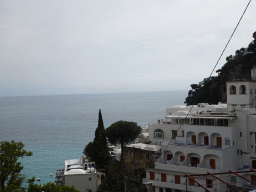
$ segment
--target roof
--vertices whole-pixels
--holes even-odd
[[[64,175],[75,175],[90,174],[96,174],[95,170],[94,172],[87,172],[87,170],[81,169],[72,169],[70,170],[65,170]]]
[[[194,118],[209,119],[228,119],[233,120],[238,118],[235,116],[203,116],[197,115],[199,116],[188,116],[188,118]]]
[[[91,174],[96,172],[88,172],[88,171],[83,169],[83,162],[82,158],[77,159],[65,160],[65,166],[64,175],[69,175],[86,174]],[[95,164],[95,162],[87,162],[84,164]]]
[[[68,165],[81,165],[82,163],[82,159],[72,159],[70,160],[65,160],[65,167]]]
[[[146,133],[140,133],[144,136],[142,137],[148,137],[149,136],[149,132],[144,132]]]
[[[154,145],[139,143],[137,144],[132,144],[125,146],[131,148],[133,147],[136,148],[143,150],[152,151],[158,151],[162,148],[160,147],[162,146]]]

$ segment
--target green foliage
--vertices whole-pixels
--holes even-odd
[[[143,184],[142,179],[146,177],[146,172],[144,168],[140,168],[133,170],[135,171],[123,172],[122,170],[120,162],[119,162],[112,164],[113,168],[113,172],[110,173],[109,176],[104,179],[99,187],[99,192],[103,192],[107,191],[112,192],[124,192],[126,188],[126,191],[131,191],[142,192],[147,191],[147,190]]]
[[[106,131],[108,140],[111,144],[115,145],[117,144],[121,144],[121,146],[124,146],[132,142],[138,137],[141,132],[141,127],[136,124],[138,123],[133,122],[123,121],[119,121],[114,123],[109,127],[108,127]]]
[[[48,192],[79,192],[78,190],[73,187],[75,186],[70,187],[68,186],[64,186],[54,185],[56,184],[49,182],[51,183],[44,184],[43,186],[36,184],[34,184],[35,178],[34,176],[33,178],[28,180],[29,185],[28,186],[27,192],[43,192],[41,191]]]
[[[0,183],[0,187],[2,191],[21,191],[25,190],[21,186],[24,179],[24,175],[20,174],[20,172],[23,168],[23,167],[19,161],[18,163],[18,159],[21,157],[28,156],[32,156],[33,153],[29,151],[29,152],[23,149],[25,145],[21,142],[16,142],[12,140],[11,142],[5,141],[1,143],[0,148]]]
[[[188,105],[203,103],[216,104],[220,102],[226,103],[226,82],[231,81],[235,79],[245,80],[249,81],[251,77],[250,72],[251,68],[256,65],[256,31],[253,35],[254,39],[248,46],[249,53],[244,54],[245,48],[241,48],[241,49],[236,51],[236,56],[233,57],[232,55],[226,57],[226,63],[222,67],[222,68],[217,70],[218,76],[207,78],[197,84],[192,84],[191,87],[192,88],[188,93],[188,95],[184,103]]]
[[[123,165],[124,167],[123,156],[123,147],[132,142],[138,137],[141,132],[141,127],[136,124],[138,123],[133,122],[123,121],[119,121],[114,123],[111,126],[106,129],[106,134],[109,142],[114,145],[120,144],[121,146],[121,162]]]
[[[96,155],[95,152],[94,143],[93,142],[89,142],[85,147],[84,152],[83,152],[87,157],[89,161],[94,161],[96,158],[97,153]]]
[[[94,141],[89,143],[85,146],[84,153],[87,157],[88,157],[89,161],[94,161],[98,169],[100,168],[104,168],[107,164],[110,157],[109,151],[108,151],[106,135],[106,131],[104,127],[103,119],[102,117],[101,110],[99,110],[98,125],[98,126],[95,131],[95,136]]]

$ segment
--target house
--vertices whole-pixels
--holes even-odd
[[[161,154],[160,152],[161,148],[161,146],[155,145],[146,144],[142,143],[137,143],[139,144],[132,144],[128,145],[125,147],[124,148],[123,155],[124,153],[124,161],[125,167],[129,170],[134,170],[138,168],[146,168],[153,167],[154,164],[157,158],[159,158]]]
[[[89,162],[87,161],[85,155],[83,158],[67,160],[65,160],[65,169],[61,169],[56,172],[55,184],[60,185],[74,186],[77,189],[81,192],[96,192],[98,187],[101,183],[101,178],[104,174],[96,171],[94,162]]]
[[[204,186],[208,191],[219,191],[228,189],[227,183],[238,188],[248,190],[254,188],[249,181],[256,182],[256,173],[252,169],[256,169],[256,68],[252,68],[252,72],[251,79],[246,81],[233,81],[227,83],[227,104],[220,103],[217,105],[200,104],[195,106],[176,106],[166,109],[166,117],[157,120],[157,123],[149,125],[149,138],[152,143],[161,146],[161,155],[157,160],[153,168],[146,169],[146,177],[143,181],[150,191],[157,192],[177,192],[186,191],[186,187],[189,187],[189,191],[206,191],[200,186]],[[218,174],[232,171],[241,171],[240,175],[232,174],[223,175],[220,180],[210,174]],[[193,175],[211,173],[208,175],[195,178],[198,183],[191,179],[186,180],[185,174]]]

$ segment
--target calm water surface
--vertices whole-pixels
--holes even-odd
[[[120,93],[98,94],[72,95],[44,96],[16,97],[0,97],[0,141],[10,140],[20,141],[25,144],[25,149],[33,152],[33,157],[24,157],[21,161],[24,167],[22,173],[29,178],[34,176],[41,179],[40,183],[54,182],[54,176],[50,176],[50,172],[55,175],[56,169],[64,168],[64,160],[81,157],[85,145],[94,139],[94,132],[97,126],[99,109],[101,109],[105,127],[106,128],[116,121],[123,120],[136,122],[141,126],[145,126],[152,122],[156,122],[157,118],[164,117],[166,108],[183,103],[187,95],[187,91],[180,92],[156,92],[134,93]]]

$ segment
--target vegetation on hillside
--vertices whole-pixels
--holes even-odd
[[[201,103],[218,104],[216,103],[221,102],[226,103],[226,82],[236,80],[243,80],[247,81],[251,79],[251,70],[253,66],[256,66],[256,32],[254,32],[253,35],[254,40],[249,44],[247,48],[242,48],[236,51],[235,56],[229,55],[231,56],[226,57],[226,62],[221,69],[217,70],[218,75],[207,78],[197,84],[191,84],[191,89],[188,93],[188,95],[184,103],[191,105]]]

